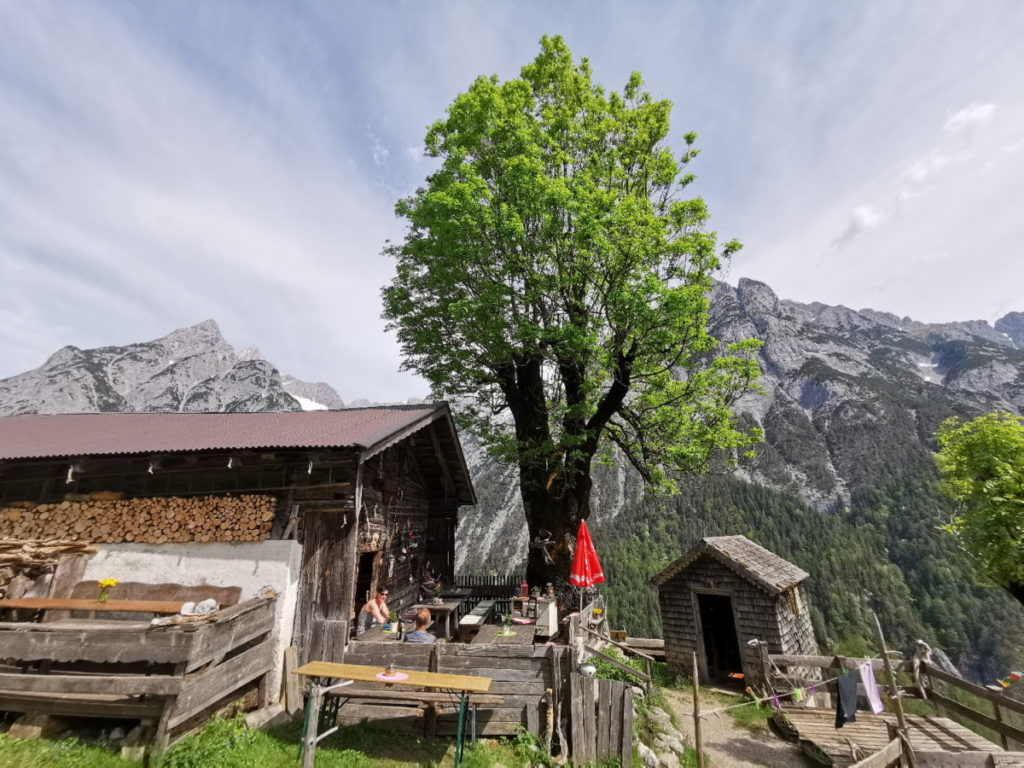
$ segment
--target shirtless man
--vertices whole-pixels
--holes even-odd
[[[389,592],[387,588],[378,587],[375,598],[367,602],[361,610],[357,620],[356,635],[361,635],[375,624],[384,625],[389,623],[390,612],[386,602]]]

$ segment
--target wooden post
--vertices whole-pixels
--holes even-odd
[[[1001,708],[997,702],[993,701],[992,704],[995,720],[1001,723],[1003,722]],[[1000,739],[1002,748],[1006,751],[1010,751],[1010,746],[1008,738],[1004,733],[1000,733]]]
[[[704,768],[704,764],[702,744],[700,707],[699,694],[699,681],[697,656],[695,652],[692,654],[693,666],[693,670],[692,683],[693,681],[694,732],[697,768]]]
[[[761,673],[763,677],[763,682],[766,692],[774,694],[774,686],[772,681],[771,666],[767,644],[763,641],[758,641],[758,648],[761,666]]]
[[[904,739],[904,748],[909,767],[916,768],[916,760],[910,745],[910,735],[907,720],[903,709],[896,678],[891,665],[882,629],[877,614],[872,612],[882,652],[884,668],[889,678],[892,691],[892,696],[898,722]]]

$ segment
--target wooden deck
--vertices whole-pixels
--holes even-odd
[[[844,768],[880,750],[889,742],[888,724],[895,723],[895,716],[889,714],[875,715],[858,711],[855,723],[848,723],[841,729],[834,728],[835,714],[833,710],[793,707],[784,707],[783,712],[797,730],[805,753],[820,764]],[[949,718],[909,715],[911,746],[922,751],[958,753],[975,751],[1000,752],[1001,748]]]

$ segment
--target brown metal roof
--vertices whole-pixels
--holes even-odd
[[[0,460],[200,451],[284,448],[330,448],[353,447],[369,449],[393,439],[413,427],[449,415],[445,404],[419,405],[325,411],[257,413],[104,413],[12,416],[0,418]]]
[[[702,555],[707,554],[731,567],[747,579],[756,583],[775,595],[808,578],[809,574],[790,562],[741,535],[706,537],[685,554],[651,579],[652,584],[660,586],[695,561]]]

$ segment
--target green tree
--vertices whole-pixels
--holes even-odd
[[[940,489],[958,504],[957,514],[944,529],[954,534],[988,577],[1024,605],[1024,424],[1018,416],[1003,411],[984,415],[962,424],[954,418],[941,424],[937,437],[940,449],[936,458],[941,477]]]
[[[680,158],[666,144],[671,102],[651,99],[635,72],[620,94],[593,84],[588,60],[575,61],[561,37],[543,37],[539,56],[513,80],[479,77],[427,131],[426,154],[440,162],[423,187],[396,204],[396,212],[409,223],[403,240],[384,249],[397,263],[397,277],[383,290],[385,316],[401,343],[405,368],[425,376],[437,396],[454,400],[461,424],[474,430],[497,457],[518,463],[521,493],[531,539],[552,537],[550,548],[531,547],[527,573],[531,581],[565,579],[574,524],[590,515],[591,466],[609,446],[616,446],[650,483],[669,488],[667,469],[701,470],[713,454],[737,455],[761,435],[740,429],[729,406],[759,375],[752,341],[724,347],[707,334],[708,294],[723,260],[741,246],[733,240],[718,248],[715,234],[704,229],[709,214],[703,200],[680,197],[694,177],[682,170],[697,154],[692,133]]]

